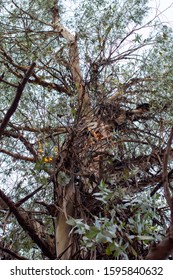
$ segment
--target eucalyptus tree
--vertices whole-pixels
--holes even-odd
[[[172,124],[172,67],[170,59],[172,55],[172,31],[167,25],[163,25],[155,19],[147,22],[149,10],[147,0],[93,1],[35,1],[1,1],[0,37],[1,93],[0,123],[1,183],[0,196],[1,214],[1,241],[0,248],[4,258],[31,259],[144,259],[167,258],[172,251],[172,210],[171,181],[172,177],[171,160],[168,156],[172,154],[171,144],[172,138],[171,128]],[[161,241],[150,248],[147,256],[149,241]]]

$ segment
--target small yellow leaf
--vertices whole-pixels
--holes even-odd
[[[42,148],[39,148],[38,151],[38,153],[42,153],[43,152]]]
[[[54,159],[51,157],[43,157],[43,161],[46,163],[48,163],[52,161]]]

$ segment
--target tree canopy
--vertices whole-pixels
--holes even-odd
[[[1,222],[0,235],[0,251],[1,259],[122,259],[170,259],[173,248],[173,208],[172,187],[173,171],[172,167],[173,109],[172,97],[173,79],[172,56],[173,33],[169,24],[160,22],[157,12],[152,20],[148,20],[151,11],[148,0],[101,0],[64,1],[56,0],[6,1],[0,0],[0,65],[1,69],[0,84],[1,91],[0,102],[0,218]]]

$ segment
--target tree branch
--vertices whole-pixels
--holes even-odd
[[[49,241],[51,241],[46,239],[50,237],[49,236],[43,232],[41,232],[41,238],[38,231],[37,230],[37,226],[35,222],[35,220],[31,219],[30,218],[26,212],[21,208],[18,208],[12,200],[0,189],[0,196],[2,199],[8,206],[10,210],[15,216],[18,222],[23,229],[23,230],[27,232],[31,238],[39,247],[42,251],[44,255],[48,257],[50,259],[55,259],[55,258],[53,246]]]
[[[16,259],[21,260],[28,260],[28,259],[24,257],[19,255],[12,251],[7,248],[5,248],[1,246],[0,245],[0,250],[4,252],[5,252],[10,255]]]
[[[36,160],[34,158],[23,156],[19,154],[15,153],[13,153],[4,149],[0,149],[0,152],[10,156],[15,159],[17,160],[20,159],[18,160],[23,160],[27,162],[36,162]]]
[[[34,63],[32,63],[32,64],[26,73],[25,76],[22,81],[18,86],[16,93],[16,95],[13,101],[4,118],[1,124],[0,129],[0,137],[1,137],[5,129],[6,128],[11,117],[13,115],[17,108],[21,97],[25,86],[28,81],[29,78],[32,73],[33,70],[36,64]]]

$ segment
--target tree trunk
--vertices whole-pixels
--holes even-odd
[[[62,187],[63,189],[61,198],[59,202],[59,205],[60,209],[56,222],[56,252],[57,258],[59,258],[62,260],[66,260],[71,259],[72,253],[73,244],[72,235],[70,235],[71,227],[71,226],[66,223],[67,219],[74,216],[75,191],[74,182],[73,184],[73,179],[72,179],[69,184],[64,187]]]

